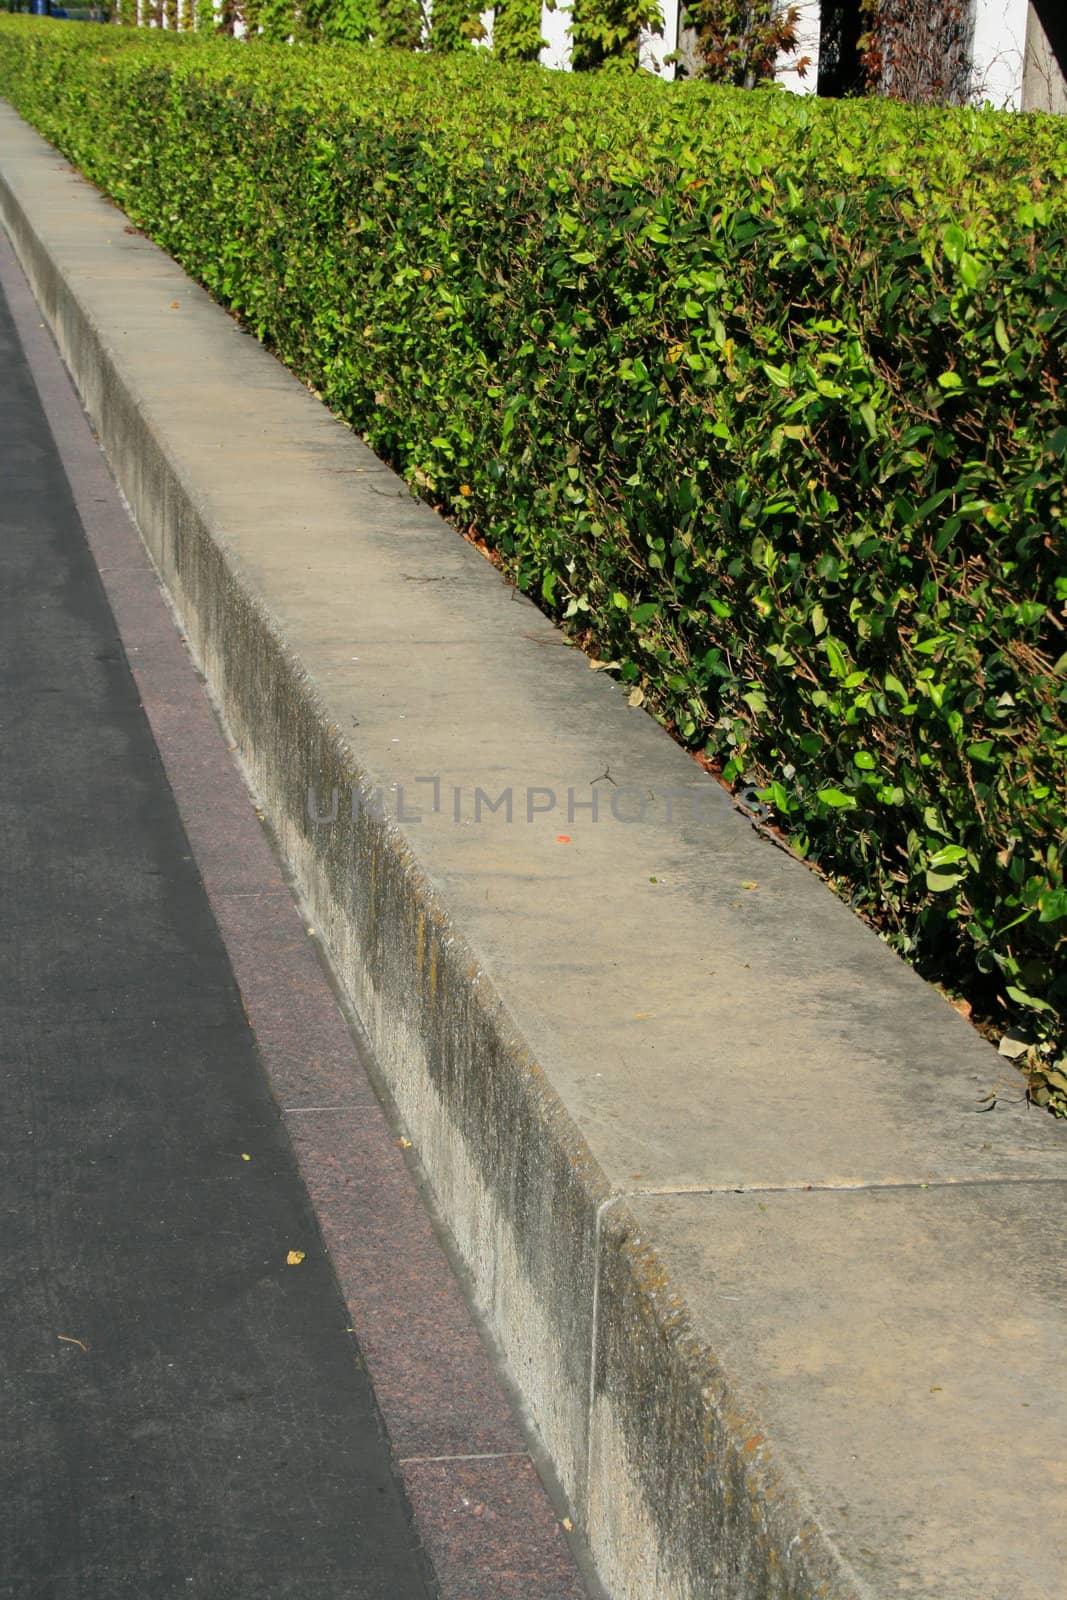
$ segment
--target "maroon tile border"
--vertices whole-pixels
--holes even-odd
[[[578,1600],[585,1595],[529,1457],[481,1460],[410,1463],[405,1472],[408,1491],[443,1593],[464,1600]]]

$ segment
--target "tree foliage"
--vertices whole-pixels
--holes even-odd
[[[602,68],[610,64],[637,67],[640,36],[644,32],[654,32],[662,27],[662,12],[659,0],[573,0],[570,25],[572,69],[579,72]]]
[[[421,47],[426,29],[426,21],[421,0],[378,0],[378,18],[375,36],[376,42],[386,47],[410,50],[416,50]]]
[[[798,51],[799,9],[794,4],[782,9],[777,0],[686,0],[683,23],[695,34],[694,49],[699,77],[748,89],[773,77],[780,57]],[[795,65],[798,76],[805,76],[810,59],[802,56]]]
[[[469,0],[432,0],[428,38],[430,50],[440,54],[448,54],[468,49],[473,40],[484,38],[486,32],[478,11]]]
[[[493,51],[501,61],[536,61],[546,43],[541,32],[541,0],[499,0],[494,9],[493,28]]]

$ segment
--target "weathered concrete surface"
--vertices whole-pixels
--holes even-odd
[[[687,1323],[669,1334],[672,1341],[700,1340],[690,1359],[718,1404],[711,1408],[731,1447],[768,1485],[785,1482],[807,1514],[795,1537],[825,1539],[856,1575],[856,1592],[956,1600],[1040,1600],[1063,1593],[1066,1574],[1062,1529],[1055,1526],[1067,1487],[1067,1395],[1059,1378],[1067,1288],[1067,1259],[1054,1240],[1067,1202],[1067,1184],[1054,1182],[653,1197],[630,1202],[640,1241],[653,1247],[669,1284],[686,1285]],[[601,1460],[614,1451],[651,1455],[647,1436],[659,1423],[649,1412],[628,1347],[642,1312],[637,1305],[603,1322],[593,1436]],[[723,1476],[735,1499],[723,1512],[746,1524],[751,1514],[750,1487],[737,1472]],[[632,1281],[641,1246],[630,1236],[605,1276]],[[703,1440],[695,1429],[676,1443],[698,1461]],[[775,1516],[774,1491],[765,1500]]]
[[[1003,1072],[993,1052],[806,871],[759,838],[665,735],[598,673],[303,390],[5,109],[0,114],[0,201],[12,238],[392,1087],[475,1283],[608,1582],[619,1597],[885,1596],[909,1592],[910,1558],[873,1523],[865,1569],[831,1535],[835,1508],[812,1499],[790,1440],[749,1446],[748,1368],[716,1359],[706,1300],[708,1261],[644,1230],[650,1197],[877,1186],[898,1189],[901,1215],[924,1185],[1017,1185],[1064,1176],[1063,1130],[1016,1102],[976,1116],[977,1099]],[[1035,1508],[1062,1563],[1063,1484],[992,1476],[978,1421],[967,1440],[933,1426],[921,1442],[934,1485],[962,1448],[971,1459],[975,1499],[1005,1523]],[[946,1297],[937,1338],[958,1348],[973,1387],[996,1390],[1013,1352],[972,1341],[969,1315]],[[839,1407],[833,1449],[861,1456],[863,1371],[855,1370],[855,1405]],[[773,1296],[775,1268],[762,1266],[754,1220],[762,1198],[750,1207],[753,1273]],[[932,1530],[952,1519],[935,1490],[918,1507]],[[514,820],[474,804],[511,786]],[[325,815],[339,790],[336,821],[310,820],[308,786]]]

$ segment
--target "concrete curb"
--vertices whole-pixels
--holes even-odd
[[[1020,1277],[1028,1206],[1062,1203],[1062,1130],[1014,1104],[975,1118],[976,1097],[999,1072],[993,1052],[805,871],[761,841],[666,738],[560,638],[302,389],[7,110],[0,111],[0,208],[21,261],[407,1123],[455,1240],[607,1583],[619,1600],[801,1600],[906,1594],[1052,1600],[1062,1573],[1063,1488],[1046,1466],[1064,1455],[1064,1404],[1040,1385],[1062,1342],[1063,1260]],[[885,1305],[966,1384],[949,1425],[905,1403],[924,1370]],[[593,811],[600,781],[660,808],[638,826]],[[910,1261],[957,1284],[953,1303],[921,1294]],[[1033,1380],[1035,1409],[1020,1423],[1006,1360]],[[962,1548],[961,1528],[988,1513],[998,1532]],[[514,820],[478,801],[507,789],[519,797]],[[842,1363],[835,1329],[874,1354]],[[999,1449],[1007,1435],[1016,1469],[1006,1484]],[[568,797],[567,809],[538,809],[547,792]],[[1000,1320],[976,1339],[983,1306]]]

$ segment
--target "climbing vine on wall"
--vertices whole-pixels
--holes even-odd
[[[698,76],[748,89],[773,77],[779,57],[796,52],[799,44],[798,29],[801,14],[795,4],[782,9],[776,0],[692,0],[685,7],[684,24],[695,33],[694,49]],[[803,56],[796,64],[797,74],[803,78],[811,59]]]
[[[387,47],[415,50],[421,46],[425,20],[420,0],[379,0],[376,42]]]
[[[478,0],[116,0],[115,17],[127,24],[264,38],[272,42],[322,40],[442,54],[460,53],[488,37]],[[660,0],[574,0],[570,21],[573,67],[580,72],[612,65],[637,66],[641,34],[661,30],[663,23]],[[504,62],[535,62],[547,43],[541,32],[542,0],[498,0],[493,12],[493,53]]]
[[[535,61],[546,43],[541,32],[541,0],[499,0],[494,10],[493,33],[493,47],[495,55],[503,61]]]
[[[613,63],[637,67],[640,33],[659,31],[664,23],[659,0],[574,0],[570,23],[572,68],[577,71],[596,69]]]
[[[467,0],[433,0],[431,11],[428,40],[430,49],[441,54],[447,54],[468,48],[472,41],[486,37],[486,31],[481,21],[478,9]]]
[[[963,104],[972,91],[971,57],[973,18],[968,0],[859,0],[867,28],[860,40],[860,57],[869,86],[895,99],[916,103]]]

